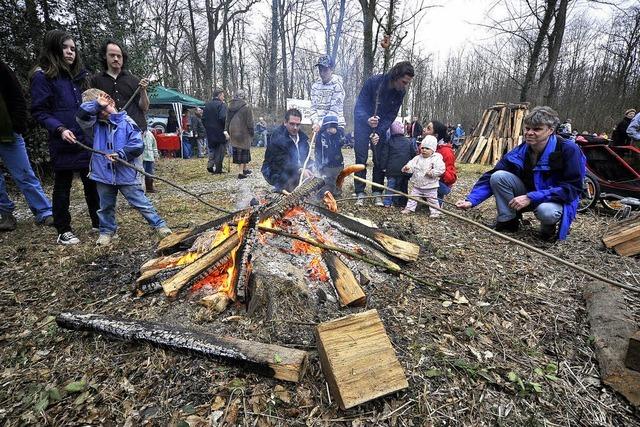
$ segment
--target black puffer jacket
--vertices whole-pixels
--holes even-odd
[[[415,145],[406,137],[402,135],[394,135],[383,144],[381,151],[381,157],[379,160],[382,168],[386,170],[385,176],[397,176],[408,175],[401,172],[402,167],[416,155]]]

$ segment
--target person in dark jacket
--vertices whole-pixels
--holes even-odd
[[[172,107],[171,109],[167,110],[168,117],[167,120],[167,127],[166,125],[165,133],[177,133],[178,131],[178,123],[175,111],[174,111]]]
[[[373,155],[373,182],[382,184],[384,180],[384,173],[378,162],[379,152],[385,144],[386,133],[390,126],[396,118],[402,104],[407,88],[414,76],[414,67],[408,62],[399,62],[390,69],[388,73],[372,76],[365,82],[358,96],[354,109],[355,162],[361,164],[366,164],[368,156],[369,147],[371,146]],[[361,206],[364,202],[365,185],[357,180],[354,185],[358,199],[356,204]],[[377,196],[376,203],[381,204],[381,192],[373,189],[373,194]],[[366,169],[355,174],[362,178],[366,178]]]
[[[0,158],[12,177],[25,199],[37,222],[46,225],[53,225],[52,206],[44,192],[40,182],[34,173],[30,164],[22,134],[26,131],[27,115],[27,106],[21,86],[14,72],[4,62],[0,61]],[[17,226],[17,221],[13,214],[15,205],[8,195],[3,174],[0,172],[0,231],[13,231]]]
[[[70,203],[70,192],[74,174],[78,174],[82,180],[84,192],[92,227],[97,230],[99,225],[97,211],[99,207],[99,199],[95,183],[88,178],[89,164],[91,153],[75,144],[76,140],[91,147],[92,143],[91,138],[87,138],[74,118],[81,103],[82,90],[88,86],[87,72],[83,67],[73,39],[68,33],[58,30],[52,30],[46,33],[37,66],[32,73],[31,82],[32,116],[49,131],[49,151],[54,172],[53,207],[54,223],[58,233],[57,243],[64,245],[78,244],[79,240],[72,231],[69,207]]]
[[[232,148],[232,160],[234,164],[238,165],[238,179],[244,179],[253,172],[247,167],[251,160],[250,149],[254,134],[254,125],[252,109],[250,105],[246,102],[246,92],[243,90],[238,90],[230,103],[226,121],[226,130],[229,136],[229,141]]]
[[[212,100],[205,105],[202,120],[206,130],[209,152],[209,157],[207,169],[210,173],[219,174],[223,173],[222,167],[226,148],[226,137],[224,132],[227,113],[227,108],[224,102],[225,95],[223,90],[217,89],[214,91]]]
[[[147,128],[146,113],[149,109],[150,103],[147,91],[149,80],[145,78],[141,79],[126,70],[128,55],[122,44],[115,40],[109,39],[104,42],[101,47],[102,65],[103,71],[92,76],[90,86],[101,90],[110,95],[115,102],[117,109],[121,110],[127,104],[126,112],[136,123],[143,133]]]
[[[419,137],[421,137],[423,131],[423,127],[419,120],[418,116],[414,116],[411,123],[409,124],[407,133],[411,139],[411,142],[417,146],[417,142]]]
[[[519,217],[523,211],[533,210],[541,225],[540,236],[544,239],[566,239],[572,222],[575,218],[585,176],[586,160],[579,147],[572,140],[565,140],[554,133],[559,121],[557,113],[549,107],[537,106],[524,118],[524,132],[525,142],[504,155],[492,170],[482,175],[466,198],[455,203],[459,209],[468,209],[478,205],[491,196],[495,196],[496,206],[498,213],[495,230],[505,232],[517,232],[519,228]]]
[[[387,179],[387,187],[404,193],[408,193],[409,174],[402,172],[403,166],[409,162],[416,154],[417,148],[413,140],[405,136],[402,123],[395,121],[390,128],[390,138],[381,151],[381,156],[380,163],[385,171],[385,175]],[[391,206],[402,207],[406,206],[407,200],[406,196],[400,196],[388,191],[384,199],[383,203],[386,208]]]
[[[266,181],[274,186],[274,190],[278,192],[285,190],[290,192],[297,187],[300,178],[300,174],[311,175],[309,169],[311,162],[307,165],[307,169],[302,170],[310,149],[308,136],[299,129],[303,114],[297,109],[289,109],[285,114],[285,119],[283,125],[275,131],[267,147],[261,171]]]
[[[326,115],[323,119],[319,135],[316,140],[314,151],[315,163],[317,169],[319,173],[325,180],[325,185],[319,194],[324,194],[325,191],[330,191],[334,196],[338,196],[342,193],[336,186],[336,180],[339,173],[343,170],[344,166],[343,156],[341,150],[341,132],[339,132],[339,120],[337,116],[333,115]]]
[[[611,145],[614,146],[621,146],[630,145],[631,142],[627,134],[627,129],[633,118],[635,117],[636,113],[635,109],[627,109],[624,114],[624,118],[617,124],[615,129],[612,134]]]
[[[190,117],[190,127],[192,131],[192,145],[194,150],[197,154],[198,158],[201,158],[205,156],[207,151],[206,140],[206,131],[202,122],[202,118],[203,110],[197,106],[193,111]]]

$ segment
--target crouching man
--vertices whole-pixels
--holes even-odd
[[[277,129],[267,147],[261,171],[266,181],[273,186],[275,191],[280,192],[284,190],[291,192],[298,184],[301,172],[308,176],[312,175],[309,169],[312,164],[311,160],[303,173],[302,169],[310,150],[309,139],[305,133],[300,130],[302,115],[298,109],[290,109],[286,111],[283,125]]]
[[[533,211],[537,219],[541,222],[540,237],[546,240],[558,239],[562,240],[566,239],[572,222],[575,218],[584,180],[586,160],[578,146],[554,134],[554,130],[559,123],[558,114],[551,108],[544,106],[537,106],[524,118],[524,142],[503,156],[492,170],[482,175],[465,199],[455,202],[458,209],[468,209],[478,205],[493,195],[495,199],[497,213],[496,231],[517,233],[522,212]]]

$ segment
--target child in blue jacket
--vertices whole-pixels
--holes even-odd
[[[125,165],[118,163],[116,159],[122,159],[128,162],[133,162],[142,154],[144,147],[140,129],[125,111],[117,112],[113,99],[104,92],[97,89],[89,89],[82,94],[83,101],[75,118],[81,126],[93,135],[93,148],[108,153],[107,155],[93,154],[91,158],[89,178],[96,182],[100,200],[100,208],[98,212],[100,234],[96,244],[101,246],[110,244],[117,230],[117,225],[115,216],[116,198],[119,190],[131,205],[137,209],[162,238],[169,235],[171,231],[146,196],[140,185],[136,171]]]
[[[323,120],[319,135],[316,141],[314,154],[315,156],[315,164],[319,173],[325,179],[325,186],[321,192],[329,191],[338,197],[336,185],[336,179],[338,175],[344,168],[343,156],[341,150],[342,131],[338,127],[338,117],[334,115],[326,115]]]

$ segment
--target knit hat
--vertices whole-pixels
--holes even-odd
[[[426,148],[430,149],[435,152],[437,148],[437,139],[432,135],[428,135],[423,138],[423,139],[420,146],[422,148]]]
[[[404,134],[404,127],[402,123],[398,121],[394,121],[391,125],[390,130],[391,136],[396,135],[400,134],[400,135]]]
[[[630,113],[634,113],[635,115],[636,111],[636,110],[632,108],[631,109],[627,109],[624,113],[625,116]]]
[[[332,124],[336,127],[338,127],[338,120],[337,116],[333,115],[328,115],[323,118],[322,126],[327,126]]]

